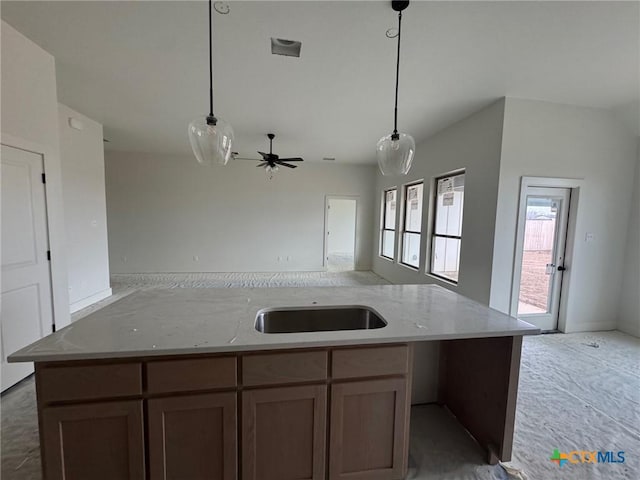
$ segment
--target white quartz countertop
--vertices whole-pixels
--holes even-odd
[[[263,288],[243,289],[178,289],[141,291],[130,295],[10,355],[9,362],[36,361],[57,361],[183,354],[230,352],[342,345],[424,341],[537,334],[538,328],[489,308],[477,302],[435,285],[380,285],[357,287]],[[335,306],[365,306],[375,310],[388,324],[380,329],[316,332],[264,334],[257,331],[254,326],[257,313],[264,308],[290,307]]]

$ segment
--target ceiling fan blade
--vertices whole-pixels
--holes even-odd
[[[244,157],[233,157],[234,160],[251,161],[263,162],[265,160],[261,159],[257,159]]]
[[[286,163],[279,160],[278,159],[275,163],[279,165],[285,166],[291,168],[297,168],[297,166]]]
[[[257,167],[263,167],[269,164],[267,163],[269,162],[263,162],[259,164],[258,163]]]
[[[302,158],[298,157],[295,157],[291,158],[281,158],[278,160],[291,162],[296,161],[305,161]]]
[[[269,157],[269,154],[262,152],[258,151],[257,153],[259,153],[262,157],[266,159],[267,158]]]

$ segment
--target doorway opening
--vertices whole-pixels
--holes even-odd
[[[558,324],[563,277],[566,268],[565,261],[571,197],[571,188],[557,187],[540,187],[523,185],[519,215],[511,311],[519,318],[535,325],[544,331],[558,330]]]
[[[357,197],[337,196],[327,196],[325,208],[325,265],[328,271],[351,271],[355,270],[355,249],[356,237]]]

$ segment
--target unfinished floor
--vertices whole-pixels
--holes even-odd
[[[613,330],[609,332],[569,334],[552,334],[524,338],[514,445],[513,461],[509,464],[516,473],[511,475],[501,465],[491,466],[485,464],[483,451],[447,412],[434,404],[412,408],[411,435],[411,455],[414,465],[408,478],[423,480],[476,480],[519,479],[542,480],[561,478],[565,480],[635,480],[640,476],[640,340]],[[2,479],[14,480],[41,479],[34,382],[30,377],[2,396]],[[260,286],[323,285],[349,285],[387,283],[366,271],[338,274],[213,274],[170,276],[118,276],[113,279],[116,298],[141,288],[169,288],[231,286],[251,286],[259,282]],[[560,467],[549,460],[555,448],[561,451],[582,450],[626,451],[626,463],[565,465]],[[77,317],[90,313],[95,307],[77,313]]]

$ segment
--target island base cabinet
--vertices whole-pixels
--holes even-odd
[[[150,480],[179,480],[192,479],[235,480],[237,476],[237,393],[229,392],[152,399],[148,400],[149,458]]]
[[[46,480],[145,480],[145,462],[143,424],[143,406],[141,400],[134,400],[78,405],[46,407],[42,412],[42,422],[43,464]]]
[[[342,383],[332,385],[331,390],[330,448],[329,457],[329,480],[398,480],[404,478],[407,472],[409,420],[409,413],[406,377],[389,379]]]
[[[374,345],[272,352],[252,352],[234,355],[204,355],[67,362],[36,363],[36,377],[44,480],[399,480],[406,475],[408,455],[408,423],[412,357],[410,344]]]
[[[248,390],[242,391],[242,480],[325,480],[325,472],[327,387],[323,385],[301,386]]]

